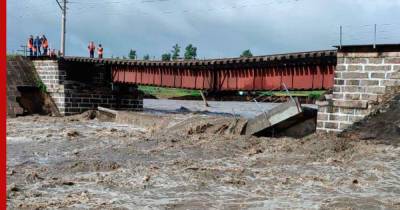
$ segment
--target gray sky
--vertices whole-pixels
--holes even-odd
[[[145,53],[159,58],[162,53],[171,51],[173,45],[177,43],[183,48],[190,43],[198,47],[198,58],[237,57],[244,49],[250,49],[256,55],[279,53],[330,49],[332,45],[337,45],[339,41],[339,26],[344,25],[344,44],[351,44],[372,43],[373,39],[374,23],[378,24],[378,43],[400,43],[400,0],[69,0],[68,9],[66,55],[87,56],[87,45],[90,40],[103,44],[105,48],[105,56],[126,56],[131,48],[136,50],[141,58]],[[26,43],[26,38],[31,34],[37,35],[46,34],[52,47],[60,49],[60,11],[55,0],[9,0],[7,7],[7,49],[9,53],[18,50],[19,46]]]

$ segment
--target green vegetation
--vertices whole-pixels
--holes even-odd
[[[161,55],[161,60],[164,61],[177,60],[180,58],[180,54],[181,48],[178,44],[175,44],[172,48],[171,52],[169,53],[165,53]],[[196,59],[197,55],[197,48],[195,47],[191,44],[189,44],[185,49],[184,58],[185,60],[189,60]],[[131,49],[128,55],[128,58],[131,59],[137,59],[138,57],[136,50],[132,49]],[[150,60],[150,56],[149,54],[145,54],[143,58],[143,60]],[[114,58],[113,55],[112,58]]]
[[[314,90],[312,91],[289,91],[290,95],[294,96],[295,97],[308,97],[312,99],[317,99],[322,96],[325,92],[324,90]],[[288,93],[285,91],[262,91],[264,92],[259,92],[259,95],[266,96],[288,96]]]
[[[191,44],[189,44],[185,49],[184,57],[186,61],[187,60],[196,59],[197,55],[197,48],[195,47]]]
[[[147,54],[145,56],[144,54],[143,60],[147,60],[145,61],[150,60],[150,56],[151,55]]]
[[[251,51],[250,50],[250,49],[243,51],[241,55],[239,56],[242,57],[252,57],[253,55]]]
[[[171,54],[169,53],[164,53],[163,55],[162,53],[161,59],[162,57],[162,61],[170,61],[171,59]]]
[[[36,82],[35,80],[36,85],[39,89],[41,92],[46,93],[47,91],[47,87],[40,78],[36,77]]]
[[[177,60],[179,58],[180,54],[180,46],[177,44],[176,43],[173,47],[173,50],[171,51],[172,53],[172,60]]]
[[[314,92],[316,91],[312,92],[307,96],[311,99],[318,100],[323,95],[325,91],[321,92]]]
[[[147,95],[151,95],[156,97],[159,98],[164,98],[185,97],[201,97],[200,92],[197,90],[182,89],[174,88],[167,88],[148,86],[139,86],[139,89]],[[317,99],[322,95],[323,95],[325,91],[323,90],[316,90],[312,91],[291,91],[289,92],[292,96],[297,97],[308,97],[311,99]],[[278,96],[276,97],[284,96],[288,96],[287,92],[285,91],[263,91],[261,92],[257,92],[256,96]]]
[[[131,49],[129,55],[128,54],[129,59],[136,59],[137,57],[136,50]]]
[[[201,96],[198,90],[179,89],[175,88],[167,88],[148,86],[139,86],[139,90],[140,90],[146,94],[146,95],[150,95],[154,96],[158,98],[166,98],[181,97],[186,96],[197,97],[201,97]]]

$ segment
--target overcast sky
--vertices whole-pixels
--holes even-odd
[[[178,43],[183,48],[190,43],[198,47],[198,58],[237,57],[244,49],[249,49],[256,55],[328,49],[339,43],[339,26],[343,24],[344,44],[351,44],[372,43],[374,38],[374,23],[378,24],[378,43],[400,43],[400,0],[69,0],[67,19],[67,32],[66,55],[87,56],[87,43],[92,40],[98,43],[102,43],[105,48],[105,56],[127,56],[130,49],[136,49],[140,57],[146,54],[159,58],[163,52],[169,52],[174,44]],[[61,12],[55,0],[7,0],[7,45],[8,52],[15,52],[21,45],[26,43],[26,38],[31,34],[35,35],[46,34],[52,47],[60,49]]]

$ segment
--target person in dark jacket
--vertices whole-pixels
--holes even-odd
[[[34,41],[34,45],[37,51],[35,54],[35,56],[41,56],[41,43],[42,45],[41,40],[39,37],[40,36],[36,36],[35,40]]]
[[[91,41],[88,46],[89,54],[90,54],[90,58],[94,58],[94,54],[96,47],[93,41]]]

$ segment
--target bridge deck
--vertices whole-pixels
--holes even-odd
[[[296,90],[329,89],[333,87],[334,72],[336,65],[336,51],[332,50],[326,51],[319,51],[296,53],[271,55],[265,56],[257,56],[249,58],[236,58],[218,59],[198,60],[158,61],[128,60],[114,59],[103,59],[79,57],[65,57],[64,60],[68,62],[79,63],[103,64],[111,68],[113,82],[118,83],[129,84],[150,85],[164,87],[195,89],[218,91],[233,91],[242,90],[246,91],[263,90],[273,90],[282,89],[282,82],[286,85],[288,89]]]

